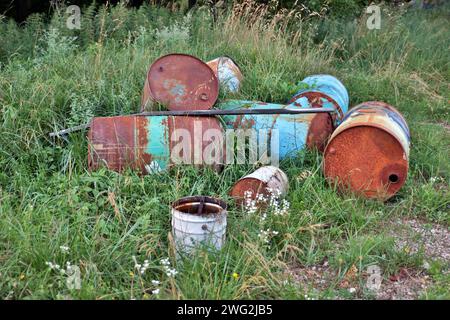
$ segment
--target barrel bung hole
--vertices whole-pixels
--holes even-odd
[[[399,181],[399,176],[396,174],[390,174],[388,178],[390,183],[398,183]]]

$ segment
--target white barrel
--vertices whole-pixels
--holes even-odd
[[[193,196],[179,199],[172,204],[172,233],[175,243],[177,255],[184,254],[190,254],[197,246],[205,246],[211,249],[220,250],[225,241],[226,235],[227,215],[226,204],[221,200],[210,197],[202,196]]]

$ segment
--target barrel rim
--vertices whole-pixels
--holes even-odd
[[[174,212],[186,215],[198,217],[205,216],[212,216],[210,215],[216,216],[224,214],[228,213],[227,212],[227,206],[226,202],[218,198],[208,196],[204,196],[198,195],[196,196],[191,196],[183,197],[172,202],[171,207],[171,208]],[[177,209],[177,207],[183,204],[193,203],[198,202],[203,202],[201,201],[217,205],[221,207],[221,211],[219,213],[213,214],[204,214],[202,215],[194,214],[183,212]]]
[[[383,101],[374,100],[370,100],[358,104],[349,110],[348,113],[349,113],[356,109],[368,104],[372,106],[381,107],[385,107],[397,113],[403,121],[406,126],[407,130],[408,128],[408,133],[410,133],[410,129],[406,120],[402,114],[398,109],[388,103],[387,103]]]

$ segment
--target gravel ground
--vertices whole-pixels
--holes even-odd
[[[438,260],[445,263],[447,266],[444,272],[449,272],[450,258],[450,232],[448,228],[438,224],[428,223],[415,219],[399,219],[389,225],[389,235],[395,238],[395,243],[397,250],[403,250],[411,254],[417,253],[420,249],[424,251],[424,267],[420,270],[416,270],[404,268],[400,268],[398,273],[387,278],[383,277],[380,286],[378,290],[373,291],[374,298],[385,300],[409,300],[418,299],[425,290],[433,283],[431,277],[427,274],[427,270],[431,261]],[[323,264],[311,266],[291,266],[286,272],[297,284],[303,287],[309,292],[313,290],[318,292],[323,291],[331,287],[338,289],[346,289],[354,299],[362,298],[362,293],[364,289],[359,283],[365,283],[369,275],[364,272],[360,274],[359,282],[355,275],[346,275],[342,281],[337,282],[337,272],[329,267],[327,260]],[[341,299],[340,295],[335,299]]]
[[[424,271],[410,270],[405,268],[401,268],[398,274],[384,280],[379,290],[376,291],[376,298],[382,300],[413,300],[418,299],[423,292],[433,283],[430,278]]]
[[[426,259],[438,259],[448,263],[450,262],[450,232],[448,228],[439,224],[427,223],[414,219],[405,219],[401,220],[398,220],[393,224],[390,235],[396,239],[396,246],[398,250],[407,250],[414,254],[421,248],[423,248]]]

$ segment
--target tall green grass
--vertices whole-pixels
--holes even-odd
[[[286,11],[274,16],[262,13],[251,3],[220,14],[214,23],[208,10],[202,8],[187,16],[156,7],[144,6],[137,10],[122,6],[83,9],[82,30],[70,30],[65,27],[64,11],[54,13],[49,22],[39,15],[31,16],[22,27],[4,19],[0,23],[0,250],[0,297],[11,299],[44,298],[97,298],[102,299],[205,298],[220,299],[259,298],[304,298],[305,294],[320,298],[349,296],[339,285],[350,266],[357,265],[360,277],[367,266],[375,263],[381,266],[386,277],[403,266],[420,268],[423,256],[407,256],[397,251],[383,226],[386,221],[405,215],[448,225],[450,205],[449,60],[448,9],[430,12],[398,12],[385,8],[381,30],[367,30],[364,17],[354,21],[330,19],[302,20]],[[234,96],[221,94],[221,99],[233,97],[285,103],[297,81],[312,73],[330,73],[341,79],[350,93],[351,105],[368,100],[383,100],[397,107],[405,116],[413,133],[409,176],[406,184],[396,197],[385,204],[337,194],[326,182],[321,172],[321,155],[311,151],[301,151],[297,157],[280,164],[290,177],[290,215],[279,220],[270,220],[270,227],[280,232],[267,246],[259,241],[259,217],[230,206],[226,247],[216,255],[203,252],[190,261],[175,262],[171,243],[169,205],[177,197],[198,194],[217,196],[229,200],[228,191],[236,179],[254,169],[250,166],[229,166],[221,173],[185,167],[176,168],[169,172],[141,177],[130,171],[120,174],[104,170],[87,172],[87,146],[85,133],[73,133],[67,141],[48,138],[49,131],[83,123],[92,116],[128,114],[137,111],[148,65],[159,56],[174,52],[189,53],[206,60],[222,55],[230,56],[239,63],[245,78],[241,92]],[[337,278],[322,291],[299,284],[287,272],[294,267],[315,265],[328,260]],[[46,266],[48,261],[64,264],[69,261],[81,268],[82,290],[68,290],[64,277]],[[179,273],[174,279],[166,277],[159,260],[169,256]],[[140,262],[147,258],[151,266],[142,277],[134,268],[133,255]],[[152,295],[151,279],[161,281],[159,296]],[[307,170],[314,173],[304,179],[298,176]],[[71,249],[66,254],[59,248],[66,245]]]

